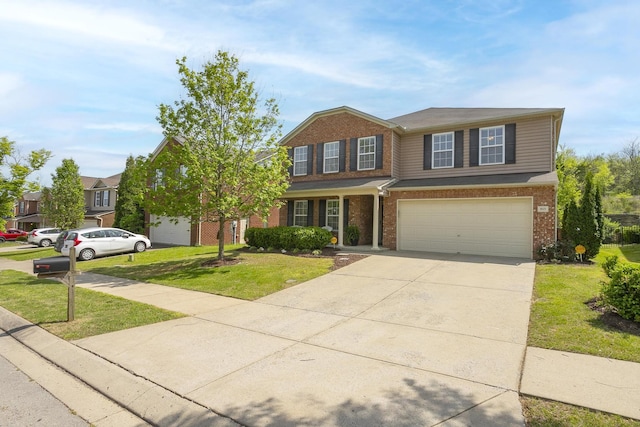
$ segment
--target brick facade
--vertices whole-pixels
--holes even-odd
[[[405,191],[391,191],[388,197],[384,198],[383,241],[383,246],[395,250],[397,242],[397,201],[404,199],[437,199],[470,198],[511,197],[533,197],[533,246],[532,251],[534,255],[540,245],[556,241],[556,191],[554,186],[529,186],[527,187],[492,188],[477,188]],[[548,212],[537,212],[537,206],[548,206]]]
[[[285,143],[289,147],[296,147],[310,145],[314,145],[313,174],[291,177],[292,182],[314,181],[385,176],[390,176],[392,172],[392,137],[393,131],[389,128],[348,113],[340,113],[325,117],[319,117],[303,130]],[[351,158],[350,139],[377,135],[382,133],[384,146],[383,153],[382,169],[359,171],[350,171],[349,160]],[[346,165],[345,172],[330,173],[324,174],[317,171],[317,144],[342,140],[346,140]]]

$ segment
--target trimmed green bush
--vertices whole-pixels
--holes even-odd
[[[296,249],[301,250],[311,250],[322,249],[330,243],[332,236],[331,232],[319,227],[293,227],[280,226],[268,228],[248,228],[245,233],[245,239],[248,244],[254,247],[271,248],[283,249],[288,251]]]
[[[607,259],[605,271],[610,278],[609,283],[603,283],[603,294],[604,302],[613,307],[620,316],[629,320],[640,322],[640,268],[626,263],[619,263],[611,257]]]

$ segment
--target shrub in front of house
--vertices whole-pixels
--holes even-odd
[[[608,283],[604,283],[602,291],[604,302],[613,307],[618,314],[622,317],[629,320],[640,322],[640,268],[630,264],[618,262],[617,257],[609,257],[603,265],[603,269],[610,279]]]
[[[269,247],[291,251],[295,249],[302,250],[313,250],[322,249],[330,243],[332,236],[331,232],[319,227],[293,227],[279,226],[268,228],[248,228],[245,233],[245,239],[248,244],[255,247]]]

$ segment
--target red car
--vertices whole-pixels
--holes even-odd
[[[7,241],[11,241],[15,240],[19,237],[23,236],[27,237],[27,232],[17,229],[8,229],[5,231],[0,231],[0,243]]]

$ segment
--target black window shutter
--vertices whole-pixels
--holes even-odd
[[[314,221],[313,220],[314,216],[313,205],[314,205],[313,200],[310,200],[306,203],[308,203],[307,223],[307,226],[311,226],[314,225]]]
[[[424,135],[424,143],[423,168],[424,170],[428,170],[432,169],[432,134]]]
[[[516,164],[516,124],[506,124],[505,127],[505,164]]]
[[[469,130],[469,166],[474,167],[479,165],[479,128],[474,128]]]
[[[307,174],[309,175],[313,175],[313,148],[314,148],[312,144],[311,144],[307,146]]]
[[[464,131],[460,130],[459,131],[455,131],[454,136],[454,168],[461,168],[464,166],[463,161],[463,152],[464,154],[463,145],[463,137]]]
[[[349,223],[348,219],[349,217],[349,199],[344,199],[343,201],[344,207],[343,212],[344,216],[343,221],[343,230],[345,230]]]
[[[326,225],[326,199],[320,199],[319,202],[319,226],[322,227]]]
[[[383,167],[383,136],[382,134],[378,134],[377,136],[376,134],[375,161],[375,169],[382,169]]]
[[[339,141],[339,172],[345,172],[346,160],[346,140],[344,139]]]
[[[293,200],[289,200],[288,202],[287,200],[287,226],[292,226],[293,224],[294,210],[294,202]]]
[[[324,143],[318,143],[317,146],[317,160],[316,165],[317,163],[317,169],[316,167],[317,174],[321,174],[323,173],[323,169],[324,151],[323,149]]]
[[[350,141],[350,171],[357,171],[358,155],[358,147],[357,138],[351,138]]]
[[[288,170],[289,176],[293,176],[293,148],[288,148],[287,150],[289,158],[291,162],[291,166],[289,166]]]

